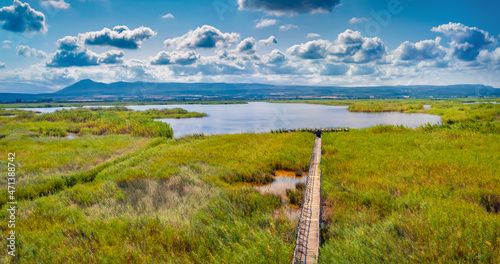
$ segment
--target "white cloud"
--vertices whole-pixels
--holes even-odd
[[[70,36],[66,36],[58,40],[56,43],[58,47],[58,49],[71,51],[74,50],[83,45],[82,41],[77,37]]]
[[[350,25],[351,24],[357,24],[369,21],[371,19],[364,17],[354,17],[349,20]]]
[[[334,43],[327,40],[318,39],[290,47],[287,51],[287,53],[297,58],[310,60],[331,58],[330,59],[343,62],[365,63],[381,59],[386,53],[386,49],[380,38],[368,38],[362,37],[360,32],[350,30],[350,29],[338,35],[338,36]]]
[[[239,43],[236,48],[236,51],[240,53],[250,54],[254,54],[256,51],[256,42],[254,38],[246,38]]]
[[[444,24],[437,27],[433,27],[430,31],[442,33],[447,37],[451,38],[452,42],[449,44],[452,49],[452,55],[463,61],[474,61],[477,57],[482,49],[485,49],[497,43],[496,40],[488,32],[481,30],[476,27],[469,27],[459,23],[454,23],[450,22],[449,24]]]
[[[190,65],[197,62],[200,58],[200,55],[193,51],[175,51],[171,52],[161,51],[155,57],[151,58],[151,64],[154,65],[169,65],[173,64],[184,65]]]
[[[189,30],[189,32],[180,37],[165,40],[164,43],[167,48],[173,48],[180,49],[187,48],[191,49],[196,48],[204,48],[225,47],[239,40],[241,34],[235,33],[223,33],[218,29],[209,25],[205,25],[194,30]]]
[[[491,51],[484,50],[480,52],[479,56],[478,57],[478,61],[482,63],[483,64],[490,66],[499,67],[500,65],[500,47],[497,47],[495,50]]]
[[[297,45],[295,45],[287,49],[287,53],[293,56],[303,59],[321,59],[326,58],[330,51],[329,51],[332,45],[330,41],[319,39],[320,40],[315,40],[304,43]]]
[[[282,25],[278,28],[282,31],[287,31],[291,29],[295,29],[300,28],[296,25],[290,24],[284,24],[286,25]]]
[[[258,22],[255,27],[258,28],[262,28],[272,26],[274,25],[279,21],[275,19],[262,19],[257,21]]]
[[[308,33],[307,36],[307,38],[317,38],[321,37],[321,35],[316,33]]]
[[[261,40],[259,40],[259,44],[265,45],[276,44],[277,42],[277,40],[275,36],[270,36],[269,38]]]
[[[17,0],[14,0],[13,5],[0,8],[0,20],[1,28],[8,31],[22,33],[45,33],[47,29],[44,13],[32,9],[28,3],[23,3]]]
[[[21,45],[20,44],[17,48],[17,54],[20,56],[27,57],[31,57],[46,58],[47,56],[48,55],[44,52],[40,50],[36,50],[35,48],[31,48],[27,46]]]
[[[274,49],[270,54],[265,57],[265,61],[266,63],[275,64],[279,64],[284,63],[287,59],[286,55],[284,53],[277,49]]]
[[[407,41],[401,44],[393,53],[396,59],[408,61],[413,60],[419,61],[424,60],[436,59],[439,57],[444,57],[446,53],[445,49],[440,45],[441,38],[438,37],[434,40],[424,40],[416,43],[412,43]]]
[[[170,14],[172,13],[168,13],[162,16],[163,19],[174,18],[174,15]]]
[[[115,50],[111,50],[100,55],[98,59],[98,63],[110,64],[114,64],[121,63],[124,61],[124,55],[123,51]]]
[[[112,30],[108,28],[104,28],[100,31],[96,31],[79,34],[79,38],[82,39],[85,44],[89,45],[110,46],[118,48],[129,49],[139,49],[142,42],[158,34],[150,28],[141,26],[141,27],[131,30],[126,26],[115,26]]]
[[[68,9],[70,8],[70,4],[65,2],[64,0],[57,0],[59,1],[51,0],[46,0],[48,1],[43,1],[41,2],[42,6],[49,7],[57,9]]]
[[[2,42],[3,44],[2,48],[9,49],[11,49],[11,41],[9,40],[5,40]]]
[[[124,55],[123,51],[115,50],[108,51],[101,54],[97,54],[90,50],[84,47],[84,42],[85,38],[80,33],[79,37],[67,36],[58,40],[56,43],[58,46],[58,50],[53,54],[51,54],[51,58],[46,64],[47,67],[75,67],[95,66],[103,64],[119,64],[124,62]]]

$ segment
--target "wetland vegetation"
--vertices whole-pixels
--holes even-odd
[[[221,135],[211,136],[195,135],[172,139],[170,126],[161,127],[154,119],[159,115],[190,117],[202,115],[178,110],[171,112],[136,112],[114,107],[103,109],[74,109],[39,115],[18,110],[0,111],[0,146],[4,152],[16,152],[18,171],[16,188],[19,210],[16,228],[19,232],[16,263],[208,263],[290,263],[295,243],[296,222],[288,217],[281,199],[277,195],[260,193],[252,186],[271,182],[275,170],[307,171],[315,135],[306,132]],[[349,105],[349,111],[394,111],[431,113],[442,116],[443,124],[409,128],[398,126],[379,126],[340,133],[323,133],[322,188],[323,245],[320,250],[320,263],[500,263],[500,174],[500,104],[463,104],[463,100],[436,101],[432,100],[362,100],[356,101],[306,101],[312,103]],[[287,193],[291,204],[301,204],[300,187]],[[7,219],[6,198],[2,194],[0,218]],[[5,241],[7,226],[4,220],[0,224],[0,238]],[[2,254],[0,262],[8,262],[9,258]],[[77,134],[73,139],[65,138],[68,133]],[[6,180],[5,174],[0,179],[4,187]],[[7,159],[0,161],[4,169]],[[425,110],[423,105],[433,105]]]

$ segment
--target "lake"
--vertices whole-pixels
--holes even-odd
[[[333,106],[314,104],[300,104],[292,103],[288,104],[260,102],[251,102],[247,104],[209,105],[148,105],[126,106],[131,109],[141,111],[150,109],[181,108],[191,111],[207,113],[208,117],[184,119],[159,119],[168,123],[174,128],[174,136],[178,137],[191,134],[202,133],[206,135],[217,134],[250,133],[267,132],[282,128],[294,129],[303,128],[334,128],[338,127],[363,128],[374,126],[378,124],[397,125],[403,125],[409,127],[417,127],[426,123],[437,124],[442,120],[439,116],[424,114],[410,114],[395,112],[373,113],[353,113],[348,111],[346,106]],[[21,108],[25,109],[47,113],[62,109],[70,109],[63,107],[54,108]]]

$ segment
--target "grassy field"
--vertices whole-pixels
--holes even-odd
[[[0,263],[290,263],[293,253],[296,223],[289,219],[279,197],[259,193],[249,186],[270,182],[274,170],[306,171],[309,163],[314,137],[311,133],[271,133],[205,136],[196,135],[173,139],[169,136],[160,137],[146,134],[135,134],[131,128],[115,134],[113,128],[124,120],[153,118],[158,112],[140,113],[115,109],[65,111],[51,115],[32,116],[19,111],[16,117],[0,117],[0,146],[7,151],[17,151],[19,169],[18,184],[19,213],[16,225],[18,236],[18,255],[12,259],[5,255],[0,256]],[[500,263],[500,107],[493,104],[463,104],[461,100],[434,101],[371,100],[357,103],[360,109],[394,109],[408,113],[419,112],[442,115],[443,124],[412,129],[399,126],[380,126],[341,133],[327,133],[323,134],[322,185],[323,243],[320,250],[320,263]],[[71,133],[72,126],[81,126],[76,138],[69,139],[57,134],[40,133],[39,127],[45,128],[53,125]],[[92,123],[105,125],[107,133],[80,133]],[[6,197],[1,195],[0,219],[7,219]],[[5,241],[8,229],[5,221],[0,221],[0,239]],[[300,205],[300,193],[289,190],[290,201]],[[339,105],[334,101],[307,102]],[[423,104],[432,104],[432,109],[423,109]]]
[[[325,242],[320,251],[320,263],[500,263],[500,134],[453,129],[437,129],[430,131],[423,129],[414,130],[390,127],[377,127],[344,133],[328,133],[323,136],[323,172],[324,220],[326,224],[322,233]]]
[[[12,131],[17,131],[16,135],[22,130],[42,136],[65,137],[70,133],[81,136],[88,135],[129,134],[135,136],[158,137],[173,137],[173,131],[167,123],[154,121],[154,119],[163,118],[170,118],[174,119],[187,118],[197,118],[207,116],[203,113],[189,112],[183,109],[164,109],[160,110],[154,109],[139,112],[131,110],[125,107],[112,107],[110,108],[79,108],[67,110],[60,110],[53,113],[37,114],[31,111],[7,110],[3,110],[3,116],[0,120],[1,127],[0,130],[0,137],[6,137]],[[14,116],[6,117],[5,114],[13,114]]]
[[[422,113],[439,114],[442,112],[434,111],[436,109],[449,109],[463,111],[472,107],[483,109],[492,107],[494,106],[487,104],[463,104],[468,103],[480,102],[484,103],[489,102],[495,102],[500,101],[496,98],[486,99],[476,99],[470,98],[468,99],[446,99],[442,100],[438,99],[382,99],[360,100],[291,100],[269,101],[276,103],[298,103],[319,104],[339,106],[348,106],[348,110],[352,112],[365,112],[369,113],[382,112],[394,112],[417,113]],[[429,105],[432,107],[433,111],[429,109],[424,109],[424,105]]]
[[[83,135],[71,139],[32,132],[31,125],[41,126],[48,122],[63,122],[88,115],[87,111],[75,113],[68,111],[57,114],[14,118],[2,117],[2,132],[8,134],[0,142],[7,151],[16,151],[19,169],[16,196],[19,201],[19,213],[16,224],[18,252],[14,259],[2,254],[0,262],[31,263],[214,263],[289,263],[292,257],[296,224],[288,219],[279,197],[257,193],[249,184],[270,182],[274,170],[283,169],[298,171],[307,170],[314,135],[307,133],[281,134],[250,134],[209,136],[198,135],[175,139],[167,137],[156,138],[126,134]],[[6,197],[2,196],[0,218],[7,217]],[[7,222],[1,221],[0,226],[0,239],[6,240]],[[85,124],[91,122],[90,118],[75,122]],[[125,113],[109,110],[119,117]]]

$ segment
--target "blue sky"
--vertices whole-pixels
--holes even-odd
[[[279,84],[333,85],[345,86],[433,84],[443,85],[464,83],[482,84],[500,87],[500,25],[499,21],[500,1],[487,0],[474,2],[462,0],[420,1],[412,0],[208,0],[161,1],[91,0],[58,0],[14,1],[0,0],[0,92],[47,92],[59,89],[82,79],[91,79],[104,82],[124,81],[187,82],[253,82]]]

